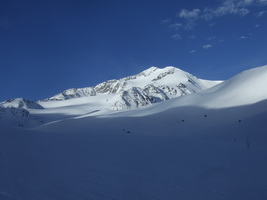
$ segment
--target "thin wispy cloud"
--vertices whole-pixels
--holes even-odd
[[[163,21],[162,19],[160,23],[163,24],[167,24],[171,23],[171,19],[164,19]]]
[[[209,27],[212,27],[216,25],[216,23],[211,23],[210,22]]]
[[[210,20],[211,20],[217,17],[220,17],[228,15],[235,15],[240,16],[242,17],[247,15],[251,12],[250,9],[251,6],[266,6],[267,4],[267,0],[225,0],[221,2],[221,4],[216,7],[212,8],[213,7],[207,7],[203,9],[196,8],[192,10],[182,9],[180,11],[177,16],[186,20],[195,21],[199,19]],[[264,12],[266,11],[262,11],[257,14],[257,16],[261,16],[266,13]]]
[[[169,27],[171,30],[176,30],[174,31],[180,30],[183,25],[184,24],[178,23],[173,23],[175,24],[170,24]]]
[[[264,6],[265,4],[265,0],[264,1],[256,0],[224,0],[218,7],[214,8],[210,8],[208,7],[203,9],[203,14],[201,17],[206,20],[211,20],[217,17],[220,17],[228,15],[234,15],[242,17],[248,15],[250,12],[250,7],[255,5],[260,6]]]
[[[196,53],[196,50],[191,50],[190,53]]]
[[[180,18],[185,20],[185,24],[184,29],[187,30],[191,30],[195,27],[196,23],[195,21],[200,17],[201,10],[200,9],[196,9],[190,10],[192,11],[185,9],[183,9],[176,15]]]
[[[177,40],[181,40],[182,38],[180,34],[175,34],[171,36],[171,38]]]
[[[267,0],[258,0],[257,2],[261,5],[267,5]]]
[[[208,21],[213,19],[217,17],[220,17],[228,15],[234,15],[241,16],[241,17],[246,15],[249,14],[250,10],[248,8],[251,4],[255,3],[254,0],[224,0],[220,5],[214,8],[208,7],[207,7],[203,9],[196,8],[191,10],[183,9],[180,10],[177,15],[179,18],[185,20],[185,27],[184,25],[185,30],[193,30],[196,25],[196,21],[200,20],[204,20]],[[214,25],[213,23],[210,24]]]
[[[207,39],[209,40],[215,40],[217,38],[214,36],[212,36]]]
[[[205,13],[201,16],[206,20],[210,20],[216,17],[219,17],[227,15],[236,15],[243,16],[247,15],[250,11],[247,8],[239,6],[236,4],[231,0],[223,2],[223,4],[216,8],[215,9],[211,8],[205,8],[203,12]]]
[[[194,19],[198,18],[201,11],[200,9],[194,9],[191,11],[190,11],[186,9],[182,9],[178,14],[179,17],[182,18],[188,19],[192,20],[190,19]]]
[[[209,44],[205,44],[207,45],[203,45],[203,49],[209,49],[213,47],[213,45]]]
[[[196,39],[196,36],[194,35],[190,35],[192,36],[187,37],[192,40]]]
[[[174,23],[170,24],[169,27],[170,28],[174,30],[180,30],[182,27],[182,23],[183,25],[183,29],[188,31],[194,29],[197,24],[198,19],[199,20],[204,20],[209,21],[215,19],[213,18],[222,17],[228,15],[243,17],[247,15],[251,12],[250,10],[251,6],[266,6],[267,4],[267,0],[222,0],[220,4],[216,7],[206,7],[202,9],[198,8],[197,8],[190,10],[184,8],[180,10],[177,14],[177,17],[182,20],[184,20],[184,22]],[[260,17],[264,15],[266,11],[263,11],[256,13],[255,16]],[[167,24],[171,22],[171,20],[169,19],[165,19],[160,22],[163,24]],[[214,26],[216,24],[214,23],[210,23],[210,26]]]
[[[195,25],[196,27],[196,22],[193,20],[188,20],[185,25],[184,27],[186,28],[183,28],[187,31],[189,31],[193,29],[194,29]]]
[[[261,17],[267,13],[266,11],[261,11],[257,13],[255,13],[256,18],[257,17]]]
[[[240,36],[239,40],[240,39],[243,40],[249,38],[246,36]]]
[[[205,24],[211,28],[217,24],[216,19],[221,18],[228,16],[237,17],[242,18],[248,15],[258,17],[263,17],[267,12],[262,8],[267,6],[267,0],[217,0],[218,3],[217,6],[209,6],[201,8],[188,9],[184,8],[180,9],[176,14],[177,19],[171,21],[166,19],[161,22],[166,23],[168,28],[176,33],[170,37],[176,40],[181,39],[182,32],[184,31],[188,32],[189,31],[191,32],[195,30],[197,26]],[[259,27],[259,25],[255,25],[255,29]],[[187,36],[186,39],[194,39]],[[210,46],[205,47],[204,49],[211,48]],[[239,39],[245,39],[240,37]],[[208,39],[211,40],[211,38]]]

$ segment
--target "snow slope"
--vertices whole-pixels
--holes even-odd
[[[211,107],[231,107],[244,105],[251,104],[267,99],[267,94],[266,90],[267,86],[267,66],[263,66],[245,71],[239,74],[226,82],[219,85],[210,90],[207,90],[206,93],[213,96],[208,97],[209,99],[205,100],[205,105]],[[216,92],[213,91],[216,90]]]
[[[36,130],[15,129],[2,127],[0,137],[0,199],[7,200],[14,199],[41,200],[50,199],[55,200],[78,199],[84,200],[91,199],[107,200],[112,199],[124,200],[149,199],[165,199],[174,200],[178,199],[195,200],[203,199],[208,200],[223,200],[227,199],[244,200],[265,200],[267,196],[266,188],[267,164],[266,160],[267,140],[266,129],[267,111],[250,117],[250,109],[266,107],[267,102],[262,102],[252,106],[213,110],[205,108],[189,108],[169,110],[160,114],[139,117],[103,118],[90,117],[68,120],[40,127]],[[237,118],[231,116],[234,112]],[[239,123],[240,116],[243,120]]]
[[[187,106],[194,105],[202,107],[211,108],[215,109],[222,108],[234,107],[252,104],[262,101],[267,100],[267,94],[266,90],[267,86],[267,65],[265,66],[259,67],[244,71],[228,80],[217,85],[211,88],[192,95],[180,98],[174,106],[180,105],[181,106]]]
[[[267,150],[267,136],[266,131],[267,111],[266,80],[267,65],[243,72],[229,80],[214,87],[195,94],[191,94],[137,109],[116,111],[102,109],[102,103],[91,97],[76,98],[64,101],[53,101],[53,105],[44,109],[30,109],[32,115],[47,120],[47,124],[30,129],[11,128],[0,122],[1,131],[0,136],[0,200],[18,200],[22,199],[33,200],[64,200],[68,199],[131,200],[163,199],[174,200],[180,199],[191,200],[220,200],[231,199],[238,200],[267,200],[267,162],[265,158]],[[96,110],[97,103],[100,109]]]

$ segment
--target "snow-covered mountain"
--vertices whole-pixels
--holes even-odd
[[[247,200],[255,199],[260,200],[267,199],[266,183],[267,171],[267,164],[266,160],[267,144],[266,124],[267,118],[267,65],[245,71],[222,83],[210,88],[193,93],[135,109],[114,110],[106,109],[109,104],[113,106],[112,98],[116,99],[118,93],[96,93],[96,95],[64,100],[48,100],[39,102],[44,109],[25,108],[15,108],[5,103],[0,108],[0,199],[7,200],[28,199],[26,200],[47,199],[61,200],[70,199],[115,199],[119,200],[154,199],[226,200],[224,199]],[[11,116],[18,111],[21,116],[41,119],[46,123],[30,129],[7,127],[7,113]],[[143,87],[136,86],[138,92],[143,93]]]
[[[0,107],[7,108],[5,112],[2,112],[2,116],[6,113],[13,113],[6,118],[12,119],[13,115],[15,123],[24,125],[29,124],[37,124],[27,122],[33,119],[32,117],[25,119],[25,115],[22,117],[21,113],[27,112],[29,116],[32,114],[37,116],[37,118],[41,115],[45,122],[76,116],[108,110],[121,110],[138,108],[189,94],[201,91],[211,87],[221,82],[222,81],[211,81],[199,79],[196,77],[184,71],[174,67],[166,67],[162,69],[156,67],[152,67],[136,75],[116,80],[109,80],[92,87],[68,89],[52,97],[35,102],[22,98],[11,99],[0,103]],[[21,118],[21,122],[17,122],[19,118]],[[50,113],[54,113],[52,118]]]
[[[26,99],[20,98],[17,98],[8,100],[5,101],[0,103],[0,124],[7,124],[11,126],[27,127],[31,127],[36,126],[43,124],[43,121],[31,115],[30,110],[37,110],[44,109],[42,106],[35,102]]]
[[[32,116],[30,112],[27,110],[23,108],[8,107],[4,107],[0,106],[0,127],[2,123],[3,124],[14,127],[28,127],[26,128],[38,126],[43,124],[43,121],[34,116]]]
[[[37,103],[23,98],[17,98],[13,99],[7,100],[3,102],[0,102],[0,107],[9,108],[13,108],[30,109],[43,109],[43,107]]]
[[[74,106],[67,105],[61,108],[50,108],[52,112],[64,113],[65,110],[65,117],[69,112],[76,115],[76,117],[61,121],[43,126],[44,129],[49,130],[57,130],[57,127],[64,127],[65,132],[72,131],[76,128],[77,120],[81,122],[80,126],[85,126],[84,131],[95,124],[100,124],[105,121],[106,126],[104,127],[99,126],[99,129],[103,128],[106,130],[113,129],[117,123],[117,128],[122,125],[121,119],[125,118],[123,123],[130,124],[131,129],[138,129],[134,126],[143,128],[143,121],[144,121],[151,116],[156,119],[153,121],[152,132],[162,129],[169,130],[161,124],[168,124],[172,121],[186,119],[194,122],[191,127],[187,127],[187,131],[205,128],[206,126],[217,125],[223,123],[235,122],[242,119],[243,120],[267,111],[267,93],[265,89],[267,86],[267,65],[242,72],[234,77],[211,88],[187,95],[182,96],[165,101],[138,109],[116,111],[108,110],[89,110],[86,106],[86,104],[81,104],[78,106]],[[208,124],[200,123],[193,120],[201,120],[197,116],[203,116],[215,112],[216,114]],[[225,114],[220,115],[220,111]],[[135,121],[132,121],[132,117],[134,117]],[[165,134],[163,130],[161,133]],[[195,123],[199,125],[194,125]]]
[[[28,127],[37,126],[42,124],[42,120],[32,116],[30,112],[32,112],[29,110],[35,110],[44,109],[42,106],[35,102],[26,99],[20,98],[17,98],[8,100],[5,101],[0,103],[0,120],[5,123],[10,125],[11,126]]]
[[[136,75],[116,80],[111,80],[104,82],[92,87],[68,89],[59,94],[38,102],[43,105],[42,102],[56,101],[60,101],[84,97],[95,96],[102,98],[105,98],[107,104],[106,109],[119,110],[141,107],[188,94],[195,93],[213,86],[221,82],[222,81],[211,81],[199,79],[196,77],[186,72],[174,67],[166,67],[162,69],[156,67],[152,67]]]
[[[102,117],[109,116],[115,117],[134,116],[144,116],[164,112],[170,109],[185,107],[196,107],[216,109],[244,106],[257,103],[267,99],[267,95],[265,89],[267,86],[267,66],[264,66],[245,71],[224,82],[220,81],[210,81],[199,79],[188,73],[173,67],[168,67],[161,69],[152,67],[136,75],[117,80],[113,80],[102,83],[92,87],[67,90],[55,96],[42,101],[34,102],[20,98],[10,100],[0,103],[0,107],[7,109],[15,108],[9,116],[14,116],[15,121],[22,116],[21,112],[26,112],[33,117],[27,118],[30,120],[47,123],[76,117],[80,118],[94,116]],[[41,123],[26,123],[35,126]],[[9,113],[12,111],[2,112],[2,118],[5,118],[3,113]],[[128,109],[130,108],[140,108],[138,109]]]

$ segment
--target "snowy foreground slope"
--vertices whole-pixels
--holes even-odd
[[[56,107],[49,109],[28,109],[32,116],[50,123],[30,129],[16,128],[9,127],[0,121],[1,130],[0,139],[0,199],[6,200],[15,199],[39,200],[52,199],[59,200],[63,199],[136,200],[164,199],[175,200],[179,199],[188,200],[249,200],[253,199],[262,200],[267,199],[267,162],[266,158],[267,146],[266,124],[267,120],[267,66],[246,71],[210,89],[137,109],[117,111],[96,109],[88,113],[81,113],[87,106],[81,104]]]

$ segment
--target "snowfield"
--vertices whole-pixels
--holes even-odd
[[[267,160],[265,159],[267,150],[267,135],[266,131],[267,113],[267,65],[243,72],[228,80],[195,92],[133,109],[112,110],[107,108],[107,99],[113,102],[112,98],[118,98],[117,93],[109,93],[92,96],[77,97],[66,100],[51,100],[36,102],[43,108],[28,107],[15,101],[15,106],[10,108],[4,102],[0,108],[0,199],[7,200],[74,200],[78,199],[85,200],[91,199],[106,200],[175,200],[179,199],[186,200],[249,200],[253,199],[262,200],[267,200]],[[29,112],[28,119],[21,118],[29,122],[28,128],[17,126],[20,115],[15,115],[17,120],[12,119],[10,109],[22,109]],[[158,68],[151,68],[144,73],[147,77],[156,72],[158,77],[160,73]],[[23,105],[23,109],[16,106]]]

